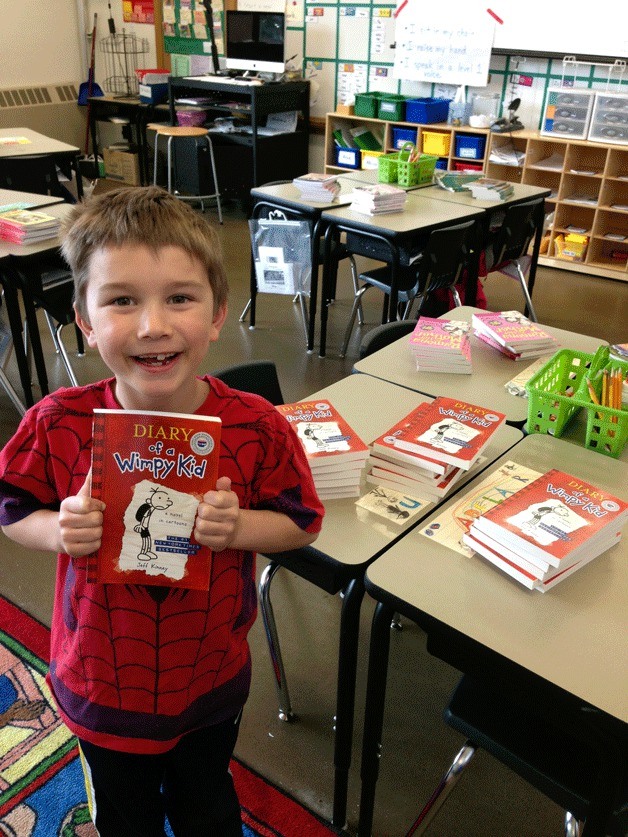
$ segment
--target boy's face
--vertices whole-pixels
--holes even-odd
[[[116,396],[123,408],[192,413],[204,402],[208,386],[195,377],[211,343],[217,340],[226,316],[226,306],[215,313],[213,295],[206,271],[200,262],[178,246],[166,246],[155,252],[141,245],[125,245],[121,247],[104,247],[91,256],[85,303],[86,319],[76,313],[77,322],[91,347],[96,348],[116,379]]]

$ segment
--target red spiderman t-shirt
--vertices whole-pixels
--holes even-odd
[[[48,681],[64,721],[75,735],[97,745],[127,752],[156,753],[167,751],[187,732],[236,716],[248,697],[251,669],[247,635],[256,615],[255,562],[252,552],[227,549],[214,555],[209,591],[120,584],[87,584],[86,561],[59,554],[51,635],[51,660]],[[324,511],[316,493],[303,449],[289,425],[265,399],[229,388],[219,380],[207,377],[211,391],[198,413],[222,418],[222,431],[219,476],[228,476],[241,508],[273,510],[287,515],[305,532],[319,532]],[[58,509],[62,500],[79,492],[90,468],[93,408],[120,409],[113,392],[113,378],[85,387],[59,390],[31,408],[0,455],[0,525],[10,524],[41,508]]]

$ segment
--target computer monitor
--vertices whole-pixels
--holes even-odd
[[[227,70],[254,72],[283,73],[285,69],[285,14],[272,12],[226,10],[226,31],[225,50]]]

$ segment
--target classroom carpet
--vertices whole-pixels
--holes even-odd
[[[76,740],[61,721],[54,707],[45,679],[49,655],[49,629],[0,595],[0,837],[97,837],[89,816]],[[231,767],[241,804],[244,837],[326,837],[337,834],[299,803],[239,761],[233,758]]]

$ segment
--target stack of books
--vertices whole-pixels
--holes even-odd
[[[276,408],[292,426],[301,442],[309,462],[314,482],[320,500],[358,496],[363,472],[369,452],[369,448],[334,407],[327,401],[308,401],[281,405]]]
[[[350,209],[363,214],[372,215],[403,211],[408,196],[406,191],[390,184],[377,184],[369,186],[358,186],[354,187]]]
[[[503,414],[456,399],[438,397],[432,402],[424,402],[372,443],[367,482],[401,490],[412,496],[436,502],[446,495],[463,475],[478,462],[484,449],[506,418]]]
[[[421,316],[408,340],[415,358],[417,371],[470,374],[472,371],[470,341],[469,335],[471,327],[469,322],[438,318],[440,319]]]
[[[60,220],[43,212],[23,209],[14,209],[0,214],[0,238],[13,242],[23,244],[29,244],[48,239],[57,237],[60,230]]]
[[[331,175],[312,172],[293,179],[293,183],[299,190],[302,198],[309,201],[325,203],[336,199],[341,189],[338,179],[338,175]]]
[[[485,177],[481,177],[465,185],[466,189],[470,190],[473,197],[481,200],[502,201],[514,194],[514,188],[512,184],[506,181]]]
[[[503,311],[501,312],[481,312],[472,314],[472,325],[475,336],[508,357],[514,360],[524,360],[554,353],[558,347],[557,341],[547,333],[537,324],[532,322],[518,311]]]
[[[628,518],[628,503],[576,477],[555,469],[542,475],[492,509],[488,510],[473,522],[463,540],[467,546],[528,588],[534,590],[547,591],[620,541],[623,526]]]

